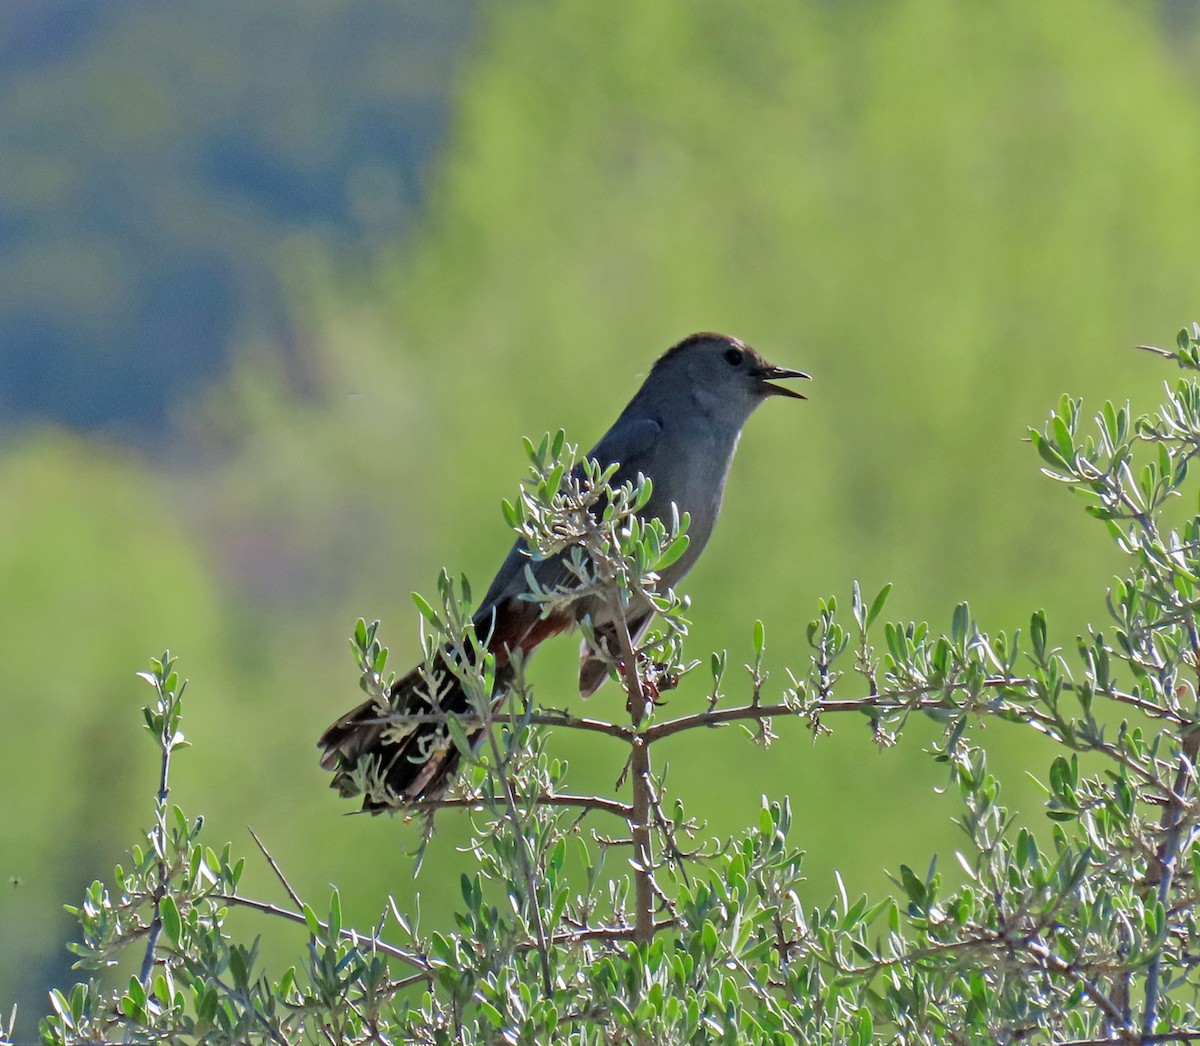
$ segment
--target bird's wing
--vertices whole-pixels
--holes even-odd
[[[662,420],[656,417],[626,417],[622,416],[586,456],[604,466],[617,462],[620,466],[614,480],[617,485],[635,479],[639,472],[649,476],[655,448],[663,431]]]
[[[638,473],[648,474],[654,448],[662,431],[662,422],[656,418],[629,418],[621,417],[587,456],[605,466],[618,462],[620,466],[613,481],[617,485],[635,479]],[[567,582],[571,576],[560,556],[533,563],[523,540],[518,540],[509,551],[487,591],[475,619],[477,627],[491,618],[494,608],[506,600],[529,590],[525,573],[526,567],[532,565],[538,583],[548,589]]]

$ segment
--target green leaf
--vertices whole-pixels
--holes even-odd
[[[755,621],[753,635],[753,646],[756,657],[761,657],[765,648],[765,626],[760,619]]]
[[[872,602],[866,617],[866,627],[869,628],[882,611],[892,588],[892,583],[889,582],[884,585]]]
[[[180,913],[174,898],[171,894],[165,894],[160,901],[159,912],[163,929],[171,943],[177,947],[180,943],[182,924]]]
[[[1065,462],[1073,461],[1075,454],[1075,448],[1073,438],[1066,421],[1058,414],[1051,416],[1051,424],[1057,450]]]
[[[446,631],[443,627],[440,619],[430,604],[417,591],[411,594],[414,602],[421,614],[431,626],[440,631]]]
[[[764,803],[759,812],[759,827],[760,833],[769,838],[774,835],[774,822],[770,808]]]
[[[727,651],[723,650],[719,653],[715,652],[711,653],[711,673],[715,684],[719,683],[725,671],[727,660]]]
[[[865,1006],[859,1010],[856,1021],[856,1026],[854,1034],[854,1041],[857,1046],[870,1046],[873,1040],[873,1019],[869,1008]]]
[[[1104,431],[1110,442],[1114,446],[1119,443],[1117,415],[1116,409],[1112,401],[1107,400],[1102,404],[1100,418]]]
[[[901,885],[912,902],[919,907],[923,907],[926,901],[927,893],[925,885],[915,874],[909,866],[901,864],[900,868],[901,876]]]
[[[342,914],[340,898],[340,892],[335,888],[331,893],[328,929],[331,938],[335,938],[340,935],[342,927]]]
[[[1041,664],[1045,664],[1046,638],[1047,630],[1045,612],[1041,609],[1031,615],[1030,634],[1035,660]]]
[[[639,472],[636,484],[638,493],[633,505],[633,510],[638,513],[647,505],[653,494],[653,483],[651,478]]]
[[[1030,439],[1038,453],[1048,465],[1057,470],[1069,473],[1070,467],[1067,461],[1050,442],[1045,439],[1043,435],[1035,430],[1030,430]]]
[[[232,976],[235,987],[246,985],[249,979],[249,970],[247,966],[244,949],[239,946],[235,946],[229,949],[228,955],[230,972]]]
[[[497,1029],[502,1028],[506,1023],[504,1018],[500,1011],[490,1003],[485,1000],[480,999],[477,1004],[486,1018]]]
[[[673,564],[684,554],[690,543],[690,539],[686,533],[681,533],[676,537],[658,557],[653,567],[654,572],[661,574],[665,569]]]
[[[955,644],[960,647],[966,643],[969,624],[969,609],[967,603],[961,602],[955,608],[952,619],[952,638]]]
[[[469,759],[473,754],[473,748],[461,720],[458,716],[451,714],[446,717],[446,725],[450,738],[461,755]]]
[[[302,904],[302,910],[309,932],[315,937],[319,937],[323,931],[319,920],[311,906],[306,903]]]

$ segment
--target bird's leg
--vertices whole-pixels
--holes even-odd
[[[644,715],[645,701],[644,693],[640,689],[636,694],[628,689],[626,689],[627,696],[626,709],[636,725]],[[623,677],[626,673],[626,664],[621,660],[617,666]]]
[[[636,650],[634,656],[638,668],[637,677],[641,680],[644,708],[659,708],[666,703],[662,697],[662,691],[672,690],[679,685],[679,680],[666,671],[667,666],[657,661],[652,661],[640,650]],[[634,714],[634,702],[629,696],[629,690],[626,686],[625,709],[630,715]],[[625,660],[620,658],[617,662],[617,671],[625,677]]]

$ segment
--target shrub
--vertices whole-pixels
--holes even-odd
[[[1200,805],[1197,801],[1200,517],[1172,512],[1200,445],[1200,326],[1169,350],[1147,349],[1188,372],[1147,416],[1107,402],[1087,430],[1080,402],[1065,397],[1031,441],[1049,477],[1070,487],[1111,535],[1125,566],[1107,593],[1109,623],[1061,647],[1039,611],[1024,631],[984,631],[964,603],[953,610],[949,632],[884,619],[887,588],[867,600],[854,585],[848,613],[829,597],[807,628],[810,660],[768,697],[762,624],[756,624],[748,680],[731,683],[724,654],[711,656],[707,707],[671,717],[655,699],[701,665],[685,658],[688,602],[654,590],[654,570],[682,548],[687,520],[638,524],[645,483],[612,490],[609,475],[591,468],[571,482],[574,451],[561,436],[528,445],[532,474],[506,515],[538,555],[573,547],[579,585],[599,587],[626,606],[639,591],[659,603],[657,629],[613,666],[628,696],[628,720],[587,719],[536,706],[521,676],[493,708],[491,659],[471,625],[469,585],[441,577],[435,602],[418,598],[428,659],[445,650],[471,699],[471,712],[439,717],[463,764],[449,795],[411,807],[411,817],[468,817],[477,870],[464,876],[454,932],[425,934],[395,903],[377,927],[345,927],[336,889],[318,913],[286,884],[293,907],[269,905],[238,893],[244,859],[206,846],[202,822],[169,805],[169,762],[181,745],[182,684],[167,653],[144,676],[156,693],[144,716],[163,759],[154,827],[109,884],[94,883],[77,909],[79,968],[97,971],[134,952],[141,968],[115,990],[93,981],[52,993],[53,1013],[41,1024],[44,1042],[784,1043],[826,1041],[1143,1043],[1200,1040],[1195,912],[1200,871]],[[961,804],[962,848],[951,878],[932,861],[923,873],[901,865],[894,897],[852,899],[843,892],[824,906],[805,910],[795,892],[803,857],[793,844],[788,800],[765,798],[756,820],[734,839],[705,840],[701,823],[669,797],[654,745],[670,736],[739,722],[757,744],[769,745],[778,718],[798,715],[819,735],[829,717],[848,712],[869,717],[877,744],[892,744],[912,715],[931,717],[945,728],[932,748]],[[1041,773],[1050,830],[1007,812],[977,733],[992,718],[1050,737],[1058,751]],[[553,730],[599,731],[629,747],[612,794],[573,794],[551,744]],[[277,978],[262,970],[257,945],[232,940],[225,919],[238,906],[307,927],[308,952]],[[365,690],[387,706],[386,649],[363,620],[351,638]],[[536,594],[549,607],[578,596],[578,587]]]

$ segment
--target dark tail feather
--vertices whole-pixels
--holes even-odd
[[[371,699],[340,718],[323,733],[317,745],[322,749],[321,767],[334,773],[332,784],[344,798],[363,794],[363,810],[374,813],[396,809],[416,800],[440,798],[456,772],[460,755],[444,724],[436,722],[407,723],[391,716],[390,709]],[[464,713],[469,706],[461,685],[438,657],[433,678],[438,681],[437,705],[430,697],[430,685],[420,665],[394,683],[390,692],[392,706],[400,714]],[[370,772],[373,763],[378,772]]]
[[[447,666],[443,652],[437,655],[429,675],[420,664],[390,687],[390,709],[371,699],[332,723],[319,740],[322,767],[334,773],[332,784],[345,797],[364,795],[363,809],[373,813],[396,809],[420,799],[439,799],[453,778],[461,757],[443,722],[405,723],[402,715],[460,714],[469,711],[469,702],[460,683]],[[476,634],[488,637],[489,650],[495,655],[494,704],[499,702],[513,678],[509,651],[520,650],[527,659],[541,641],[574,625],[570,610],[543,618],[536,603],[512,596],[497,607],[490,603],[475,616]],[[482,734],[482,728],[467,733],[473,745]],[[436,684],[436,699],[430,697],[430,675]],[[379,767],[377,773],[369,773],[372,765]]]

